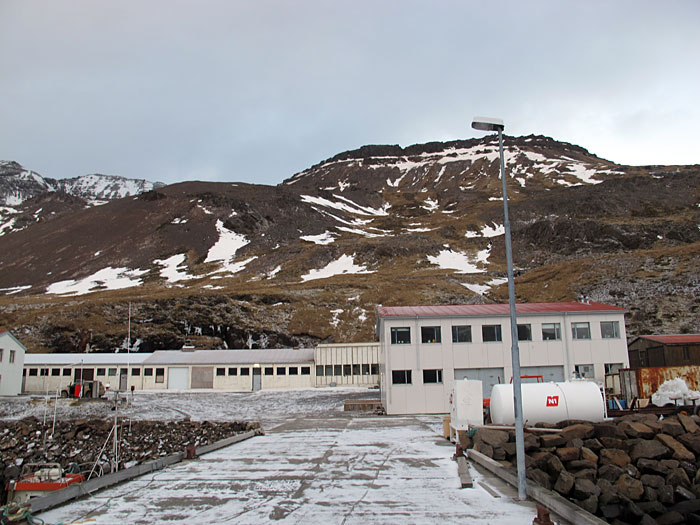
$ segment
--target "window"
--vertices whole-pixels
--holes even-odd
[[[580,322],[576,323],[572,323],[572,335],[573,339],[578,340],[591,339],[590,326],[589,322]]]
[[[9,363],[14,363],[15,361],[15,350],[10,350],[9,361]]]
[[[410,344],[410,327],[396,327],[391,329],[391,344]]]
[[[29,371],[29,376],[37,376],[37,369],[35,368],[30,368]]]
[[[231,376],[237,376],[238,374],[238,369],[234,367],[229,367],[228,370],[228,375]]]
[[[109,368],[108,371],[108,376],[116,376],[117,374],[117,369],[115,368]]]
[[[623,364],[621,363],[605,363],[604,366],[606,375],[614,374],[618,374],[621,369],[623,368]]]
[[[352,367],[352,375],[360,375],[360,365],[358,364],[353,364]]]
[[[362,375],[369,375],[370,371],[369,366],[369,364],[362,364]]]
[[[225,376],[226,374],[226,369],[222,367],[217,367],[216,370],[216,376]]]
[[[49,369],[47,368],[43,368],[42,367],[40,376],[48,376],[49,374]]]
[[[601,337],[604,339],[616,339],[620,338],[619,323],[618,321],[600,321]]]
[[[317,377],[321,377],[324,376],[324,367],[321,365],[317,365],[316,368],[316,375]]]
[[[434,327],[421,327],[421,343],[441,343],[441,329],[438,325]]]
[[[151,368],[145,368],[144,371],[144,376],[153,376],[153,369]]]
[[[140,376],[141,374],[141,369],[139,368],[132,368],[131,372],[132,376]]]
[[[51,376],[60,376],[60,374],[61,370],[58,368],[53,368],[55,369],[51,369]]]
[[[286,375],[286,367],[278,367],[277,370],[277,375]]]
[[[594,378],[594,368],[592,364],[585,364],[583,365],[575,365],[575,373],[576,377],[581,378]]]
[[[0,362],[2,362],[3,358],[4,349],[0,349]]]
[[[326,365],[325,364],[324,369],[325,376],[332,376],[332,365]]]
[[[289,375],[298,375],[298,367],[289,367]]]
[[[301,375],[310,375],[310,367],[308,366],[303,366],[305,367],[301,367]]]
[[[376,364],[371,364],[371,375],[378,375],[378,365]]]
[[[532,341],[532,332],[530,324],[518,324],[517,327],[518,341]]]
[[[64,368],[63,371],[63,376],[71,376],[71,369],[69,368]]]
[[[471,326],[467,325],[461,325],[457,326],[452,326],[452,343],[465,343],[472,342]]]
[[[392,384],[412,384],[411,370],[393,370],[392,373]]]
[[[264,371],[264,375],[269,376],[273,375],[274,373],[274,368],[272,367],[265,367]]]
[[[683,349],[683,359],[687,361],[690,360],[690,355],[689,348],[688,346],[684,346]]]
[[[334,375],[337,376],[341,376],[342,374],[342,365],[334,365]]]
[[[105,376],[106,372],[106,369],[104,368],[97,368],[96,371],[96,375],[99,376]]]
[[[498,342],[502,341],[501,325],[482,325],[482,338],[483,342]]]
[[[250,369],[247,367],[242,367],[240,370],[240,375],[243,376],[249,376],[250,374]]]
[[[350,364],[347,364],[343,365],[343,375],[346,376],[350,376],[352,375],[351,366]]]
[[[554,340],[561,340],[561,336],[560,323],[542,323],[542,337],[543,341]]]
[[[442,383],[442,372],[441,368],[436,370],[423,370],[423,384],[431,384]]]
[[[27,373],[27,369],[23,369],[22,372],[24,373],[22,374],[24,378],[25,376],[26,378]]]
[[[158,383],[164,383],[164,368],[156,368],[155,371],[155,382]]]

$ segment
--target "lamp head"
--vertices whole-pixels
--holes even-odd
[[[472,128],[483,131],[504,131],[504,124],[502,119],[486,117],[474,117],[472,124]]]

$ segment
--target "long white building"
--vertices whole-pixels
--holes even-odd
[[[426,413],[449,413],[449,397],[453,381],[466,378],[482,380],[484,398],[489,397],[491,388],[494,384],[512,381],[510,316],[508,304],[479,305],[407,306],[400,307],[382,306],[377,308],[377,329],[380,347],[382,401],[387,414]],[[606,372],[627,367],[629,363],[625,330],[624,309],[599,303],[564,302],[560,303],[529,303],[516,305],[521,375],[540,376],[546,381],[563,381],[575,375],[592,379],[603,385]]]
[[[251,391],[264,389],[312,388],[318,386],[352,385],[357,386],[379,386],[379,342],[320,345],[313,349],[215,350],[193,350],[159,351],[151,353],[80,353],[26,354],[22,376],[22,393],[54,393],[75,380],[98,380],[114,389],[124,391],[133,388],[139,390],[208,390]]]

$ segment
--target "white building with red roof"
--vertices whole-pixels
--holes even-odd
[[[489,398],[492,385],[512,381],[510,313],[508,304],[482,305],[382,306],[377,307],[377,331],[381,352],[380,356],[382,401],[388,414],[427,413],[448,413],[453,381],[466,378],[482,380],[484,397]],[[575,376],[590,378],[603,385],[606,373],[629,366],[624,316],[626,309],[599,303],[560,302],[556,303],[525,303],[516,305],[521,376],[542,376],[544,381],[563,381]]]

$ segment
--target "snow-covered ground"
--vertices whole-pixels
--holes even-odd
[[[442,437],[441,416],[373,416],[341,412],[344,399],[377,398],[378,391],[353,388],[324,389],[246,393],[140,393],[135,397],[133,411],[144,417],[182,417],[181,410],[199,419],[237,418],[260,419],[267,433],[190,461],[184,461],[39,515],[46,523],[72,522],[100,524],[205,523],[256,524],[270,522],[311,525],[320,524],[453,523],[459,521],[500,525],[532,523],[535,513],[534,504],[513,502],[514,490],[486,473],[470,468],[476,487],[461,490],[455,461],[450,460],[455,447]]]

